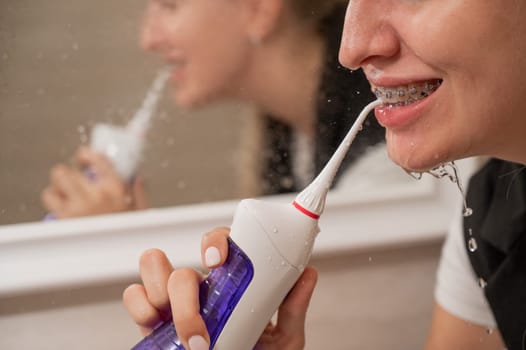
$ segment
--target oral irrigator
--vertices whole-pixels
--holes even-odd
[[[161,93],[169,76],[169,69],[164,69],[159,72],[145,98],[142,105],[125,127],[102,123],[96,124],[91,133],[91,148],[105,155],[111,162],[122,179],[128,182],[132,179],[138,167],[143,149],[145,135],[151,125],[151,120],[161,96]]]
[[[106,156],[110,161],[121,178],[126,182],[131,182],[139,164],[144,146],[144,138],[151,124],[151,120],[161,96],[162,91],[166,82],[169,77],[169,68],[164,68],[158,73],[141,106],[125,127],[102,123],[96,124],[92,130],[90,140],[90,147],[94,150]],[[84,172],[89,179],[96,180],[96,175],[90,168]],[[49,213],[45,216],[44,221],[50,221],[56,218],[54,214]]]
[[[376,107],[381,105],[381,101],[374,101],[365,107],[336,151],[325,167],[312,183],[299,193],[292,204],[277,204],[254,199],[245,199],[240,202],[235,212],[228,241],[229,253],[225,263],[212,271],[200,285],[199,291],[200,313],[204,320],[211,339],[210,349],[223,350],[248,350],[253,348],[271,318],[285,297],[302,273],[310,258],[315,239],[319,231],[318,220],[324,209],[326,196],[336,173],[346,153],[368,114]],[[158,327],[131,350],[179,350],[184,348],[177,335],[172,321],[167,321]]]

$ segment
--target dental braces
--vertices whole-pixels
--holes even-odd
[[[377,98],[392,106],[404,106],[422,99],[428,96],[435,91],[436,91],[441,84],[442,80],[438,80],[431,82],[430,81],[420,84],[410,84],[406,87],[401,86],[397,87],[374,87],[373,92]]]

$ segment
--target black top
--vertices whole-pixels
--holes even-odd
[[[325,63],[318,94],[314,161],[315,165],[314,169],[315,175],[321,171],[349,130],[355,120],[366,105],[376,99],[372,93],[369,84],[362,71],[351,71],[339,64],[338,56],[344,21],[346,6],[341,4],[321,23],[320,32],[326,40],[326,54]],[[283,193],[302,190],[296,186],[292,172],[292,155],[290,150],[292,138],[292,131],[290,127],[268,115],[265,125],[265,151],[263,155],[264,162],[262,178],[264,186],[263,193],[268,194]],[[352,146],[342,164],[334,182],[336,183],[343,170],[365,152],[368,147],[385,141],[385,131],[374,118],[369,117],[365,122],[363,128],[354,141]]]
[[[467,205],[473,209],[473,215],[464,219],[464,236],[470,261],[495,317],[498,327],[509,350],[526,350],[526,171],[524,165],[493,159],[471,178],[467,195]]]

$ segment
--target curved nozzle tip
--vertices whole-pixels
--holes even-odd
[[[297,208],[299,207],[308,212],[319,217],[323,211],[325,206],[325,200],[334,178],[348,150],[366,118],[373,109],[383,104],[381,100],[375,100],[367,105],[361,112],[353,124],[351,128],[329,161],[316,178],[303,191],[298,194],[294,203]]]

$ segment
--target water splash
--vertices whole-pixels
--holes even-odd
[[[468,240],[468,247],[469,251],[473,253],[474,252],[478,249],[478,245],[475,239],[473,237]]]
[[[425,172],[431,175],[436,178],[440,179],[446,177],[452,182],[456,184],[462,196],[464,209],[463,214],[464,217],[468,217],[473,214],[473,210],[467,206],[466,195],[464,189],[460,180],[458,169],[454,161],[444,163],[430,170]],[[409,175],[418,180],[422,179],[423,173],[421,172],[414,172],[408,171]]]

